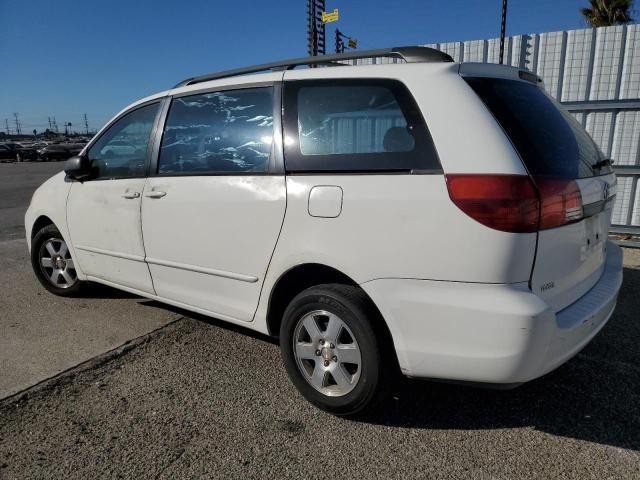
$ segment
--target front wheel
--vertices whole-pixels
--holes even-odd
[[[39,230],[33,238],[31,252],[31,261],[34,272],[42,285],[50,292],[60,296],[75,296],[82,286],[83,282],[78,279],[74,261],[63,237],[54,225],[48,225]]]
[[[314,286],[302,292],[293,299],[285,311],[280,331],[280,345],[285,366],[291,380],[306,399],[318,407],[333,414],[344,416],[358,413],[374,405],[381,393],[383,380],[390,370],[389,366],[394,364],[395,358],[384,359],[381,338],[376,335],[373,321],[378,313],[362,290],[356,287],[337,284]]]

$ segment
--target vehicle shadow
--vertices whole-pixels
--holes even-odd
[[[78,298],[91,299],[117,299],[142,298],[140,296],[102,284],[92,282],[88,282],[80,290],[77,295]]]
[[[396,386],[388,399],[375,411],[357,420],[394,427],[467,430],[530,427],[555,435],[640,451],[640,294],[640,270],[625,268],[623,285],[615,314],[593,342],[566,364],[550,374],[511,390],[491,390],[425,381],[407,380]]]
[[[277,339],[253,330],[248,329],[249,324],[245,327],[187,310],[151,299],[141,299],[140,304],[145,306],[163,309],[177,314],[209,325],[215,327],[238,333],[255,339],[276,345],[278,345]]]

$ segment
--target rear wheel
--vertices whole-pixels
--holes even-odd
[[[79,291],[83,282],[78,279],[74,261],[69,251],[67,244],[58,230],[54,225],[47,225],[37,232],[32,241],[31,256],[32,267],[40,283],[49,291],[60,296],[73,296]]]
[[[337,415],[354,415],[374,405],[382,392],[381,386],[396,358],[384,360],[381,340],[376,334],[372,322],[377,313],[367,296],[357,287],[335,284],[311,287],[295,297],[285,311],[280,331],[280,343],[284,363],[291,380],[306,399],[321,409]]]

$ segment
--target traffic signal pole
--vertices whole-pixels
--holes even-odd
[[[352,49],[357,49],[357,40],[344,34],[339,29],[335,29],[335,49],[336,53],[344,53],[345,48]],[[347,43],[345,46],[345,40],[346,39]]]
[[[339,29],[336,28],[335,33],[335,52],[338,53],[343,53],[344,51],[344,43],[342,39],[343,34],[341,33]]]

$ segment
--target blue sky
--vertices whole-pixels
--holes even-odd
[[[167,88],[192,75],[280,59],[306,55],[306,0],[263,1],[251,0],[220,1],[116,0],[0,0],[0,60],[0,129],[5,130],[5,118],[13,119],[13,112],[19,112],[25,131],[45,129],[48,116],[55,116],[59,126],[65,121],[79,126],[86,111],[91,128],[98,128],[120,109],[136,99]],[[375,0],[326,0],[327,9],[340,8],[340,22],[328,25],[329,48],[333,46],[334,26],[359,40],[359,48],[369,48],[498,37],[501,0],[399,0],[386,2]],[[507,34],[512,35],[586,27],[578,11],[588,0],[510,0]]]

